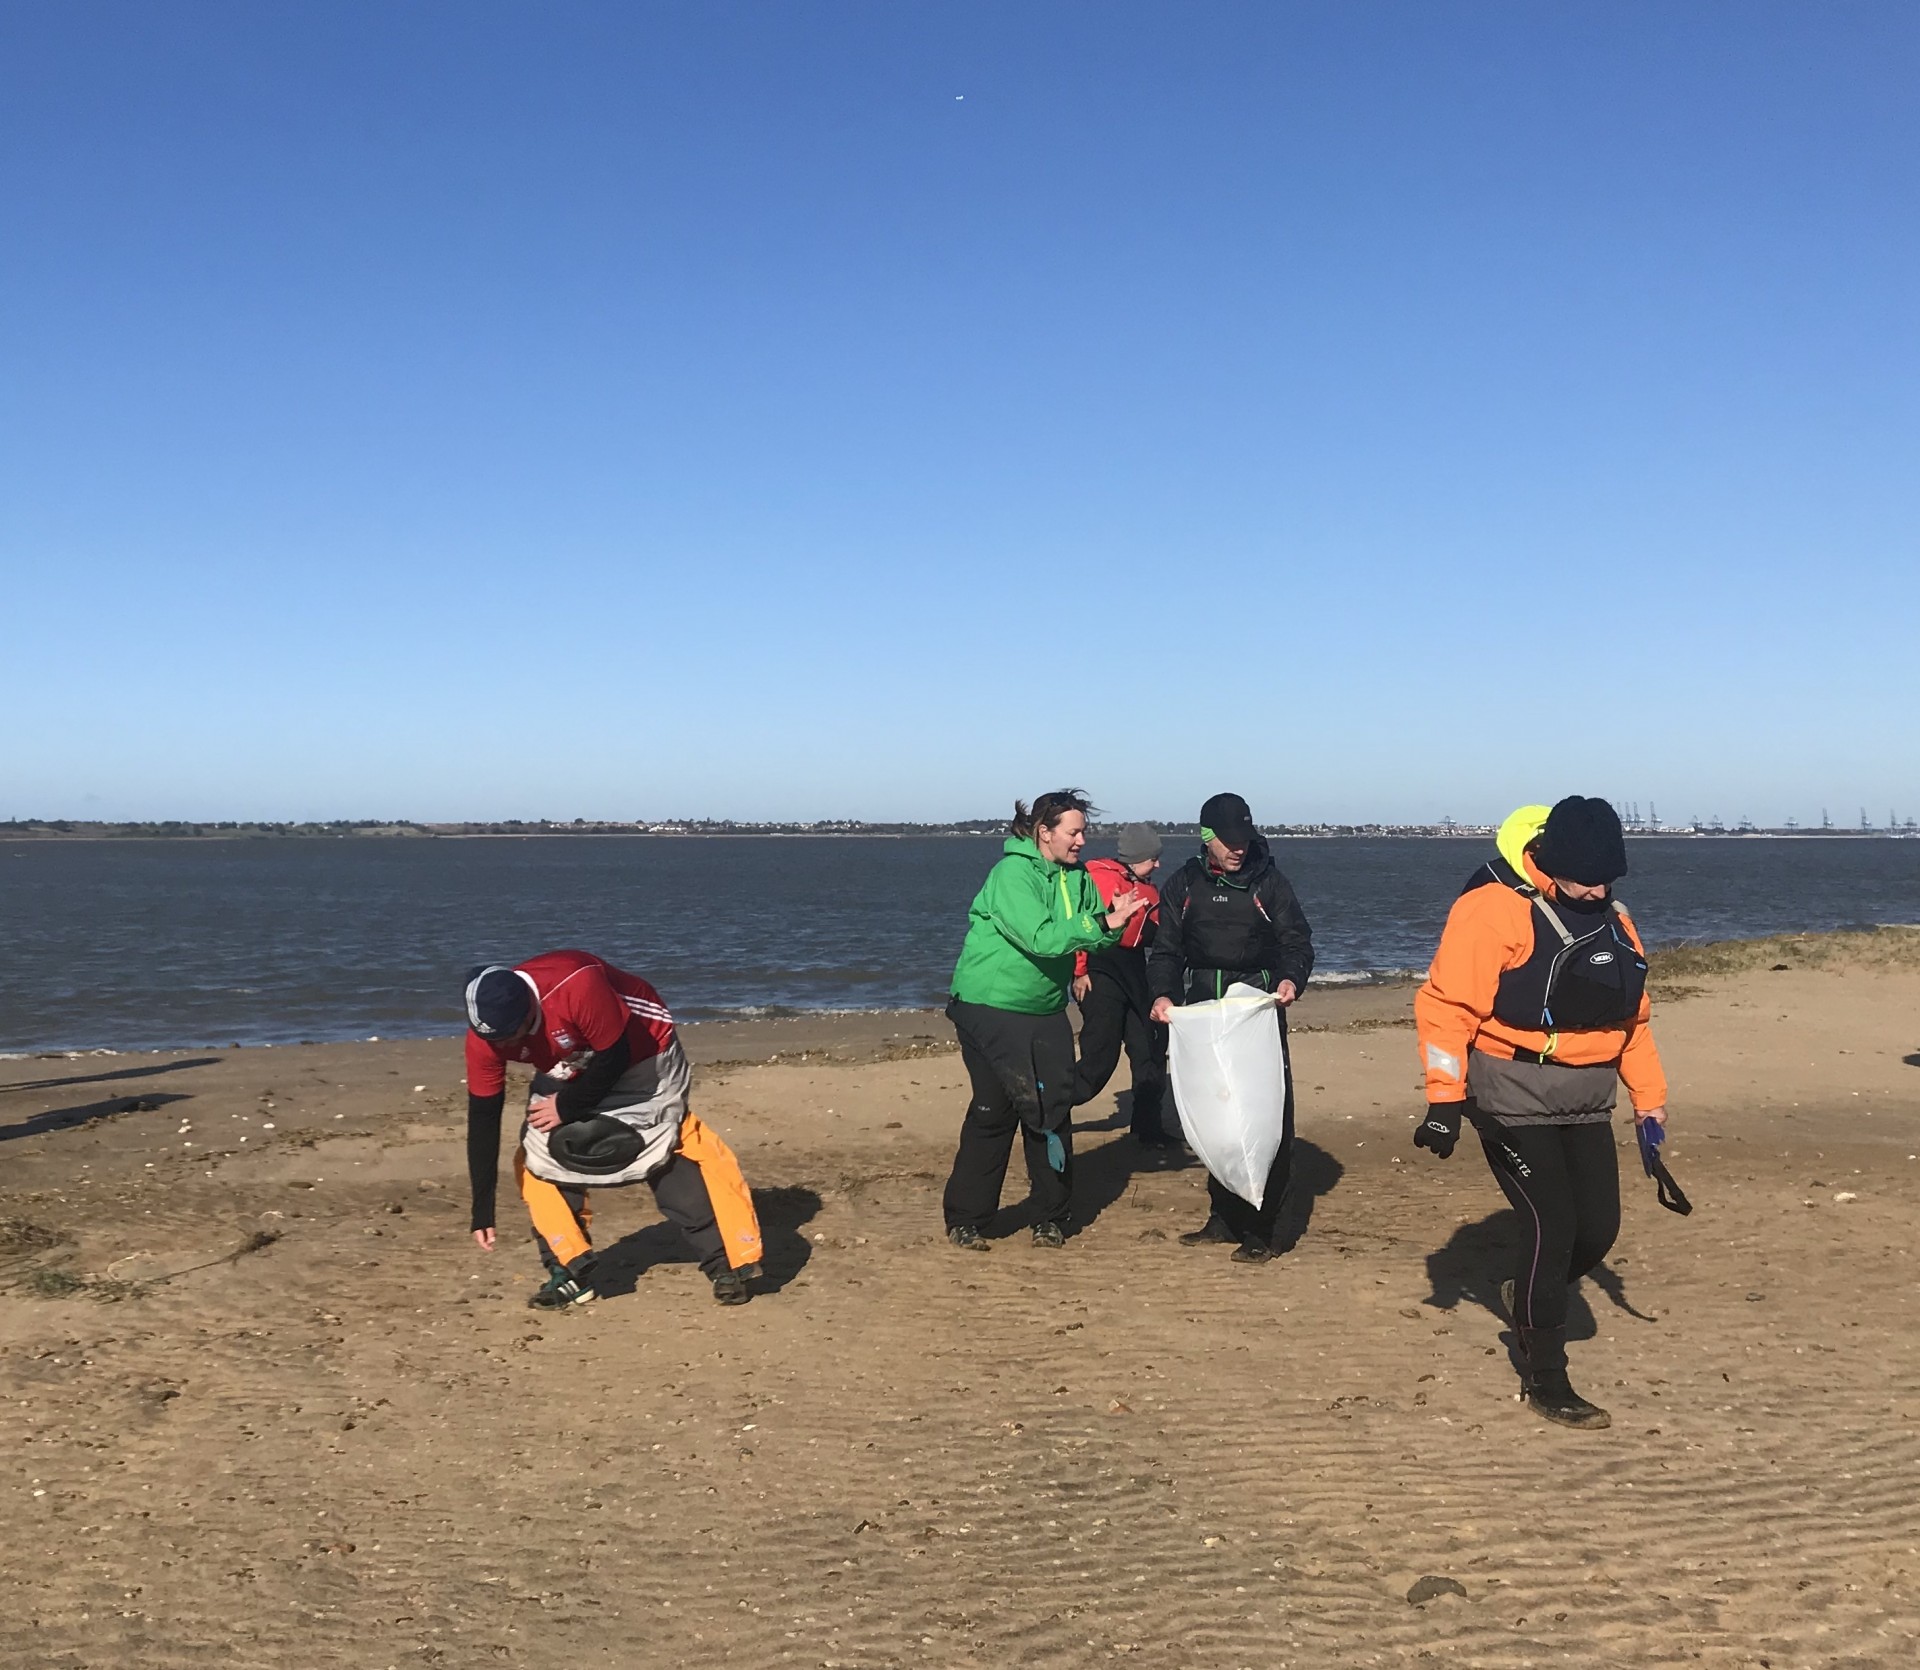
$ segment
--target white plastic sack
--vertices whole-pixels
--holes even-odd
[[[1214,1179],[1259,1209],[1267,1177],[1283,1137],[1288,1067],[1280,1031],[1272,1011],[1276,998],[1252,986],[1236,982],[1219,1000],[1173,1007],[1170,1020],[1169,1073],[1185,1139]]]

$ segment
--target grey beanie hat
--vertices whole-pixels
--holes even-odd
[[[1130,823],[1123,826],[1118,836],[1118,856],[1122,862],[1135,863],[1158,859],[1162,850],[1162,837],[1151,825],[1144,823]]]

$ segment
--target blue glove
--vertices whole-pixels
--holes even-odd
[[[1645,1173],[1650,1177],[1656,1176],[1660,1161],[1658,1152],[1664,1140],[1665,1128],[1662,1123],[1652,1120],[1636,1120],[1636,1131]]]

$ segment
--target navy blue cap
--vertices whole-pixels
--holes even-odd
[[[1258,833],[1246,801],[1236,794],[1220,793],[1208,798],[1201,808],[1199,820],[1202,841],[1218,837],[1229,846],[1237,849],[1248,847]]]
[[[519,1032],[534,1010],[534,995],[529,985],[512,967],[505,965],[487,965],[470,971],[465,992],[467,1018],[473,1031],[485,1038],[507,1037]]]

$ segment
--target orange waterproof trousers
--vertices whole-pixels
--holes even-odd
[[[691,1112],[684,1116],[675,1150],[667,1164],[647,1181],[663,1214],[682,1231],[709,1276],[760,1263],[764,1245],[750,1191],[735,1155],[725,1142]],[[515,1176],[544,1258],[566,1265],[591,1251],[591,1209],[587,1188],[558,1185],[534,1175],[525,1165],[524,1150],[515,1150]]]

